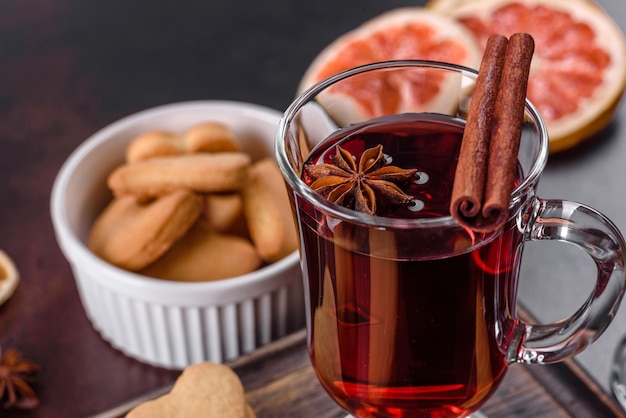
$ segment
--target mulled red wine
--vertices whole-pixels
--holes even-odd
[[[498,386],[507,368],[507,353],[514,325],[515,291],[521,236],[512,225],[490,236],[474,234],[448,221],[450,196],[464,126],[461,120],[442,116],[406,114],[386,117],[351,126],[333,135],[313,151],[306,164],[331,163],[338,143],[358,159],[364,150],[381,144],[388,163],[403,168],[416,168],[418,174],[404,190],[414,198],[412,204],[401,206],[387,205],[379,216],[398,220],[398,226],[373,227],[357,222],[336,221],[304,201],[296,201],[301,229],[306,283],[310,355],[319,380],[335,400],[360,417],[456,417],[478,408]],[[440,227],[420,228],[401,221],[407,219],[443,220]]]

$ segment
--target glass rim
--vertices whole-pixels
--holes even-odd
[[[337,218],[352,222],[381,228],[390,227],[427,227],[460,226],[450,215],[442,217],[421,219],[411,219],[393,218],[366,214],[331,202],[309,187],[294,170],[289,162],[285,145],[289,127],[300,109],[314,97],[324,90],[340,81],[355,75],[376,70],[399,68],[430,68],[449,71],[458,73],[465,77],[476,78],[478,74],[477,70],[460,65],[438,61],[426,60],[394,60],[371,63],[359,66],[334,74],[318,82],[296,97],[285,111],[280,119],[276,135],[275,154],[280,169],[286,182],[298,193],[327,213]],[[526,98],[525,111],[537,125],[540,149],[528,173],[523,180],[511,193],[510,207],[524,195],[526,191],[536,183],[546,165],[548,156],[548,134],[546,125],[538,110],[530,101]]]

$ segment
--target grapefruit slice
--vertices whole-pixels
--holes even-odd
[[[474,0],[431,0],[424,6],[428,9],[439,11],[443,11],[444,13],[448,12],[454,8],[466,3],[473,1]]]
[[[480,47],[469,31],[453,19],[420,7],[407,7],[392,10],[365,22],[360,26],[336,39],[316,56],[305,73],[298,88],[300,93],[320,80],[342,71],[368,63],[391,60],[420,59],[449,62],[472,67],[479,67],[482,54]],[[330,88],[320,100],[334,109],[333,117],[343,123],[353,122],[386,114],[426,109],[433,111],[450,105],[446,89],[450,82],[444,79],[441,73],[419,74],[407,72],[400,74],[396,72],[385,75],[379,72],[363,74]]]
[[[603,129],[613,118],[626,84],[626,42],[620,28],[600,6],[589,0],[432,0],[427,7],[445,13],[456,19],[472,32],[483,48],[490,33],[499,33],[508,36],[516,32],[528,32],[534,37],[536,45],[529,82],[528,97],[536,106],[546,122],[550,138],[550,152],[557,152],[573,146]]]
[[[0,250],[0,305],[7,301],[12,295],[17,287],[19,280],[19,274],[11,258],[4,252]]]
[[[475,1],[476,0],[431,0],[424,6],[428,9],[436,11],[440,11],[445,13],[449,13],[456,7]],[[598,4],[593,0],[570,0],[573,1],[579,1],[586,2],[590,4]]]

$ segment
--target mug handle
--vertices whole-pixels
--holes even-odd
[[[614,224],[607,218],[596,210],[584,205],[568,201],[535,198],[533,215],[525,229],[524,241],[556,240],[573,244],[591,256],[597,267],[597,278],[595,286],[585,303],[571,316],[555,323],[534,325],[519,321],[520,341],[512,362],[535,364],[546,364],[558,362],[574,356],[595,341],[606,329],[614,317],[626,289],[626,278],[625,269],[626,263],[624,238]]]

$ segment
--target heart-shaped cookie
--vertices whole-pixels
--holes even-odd
[[[256,418],[255,414],[247,402],[245,396],[244,389],[238,376],[232,369],[226,366],[210,362],[204,362],[188,366],[182,373],[169,393],[153,400],[142,403],[127,414],[126,418],[204,418],[209,417],[232,418]]]

